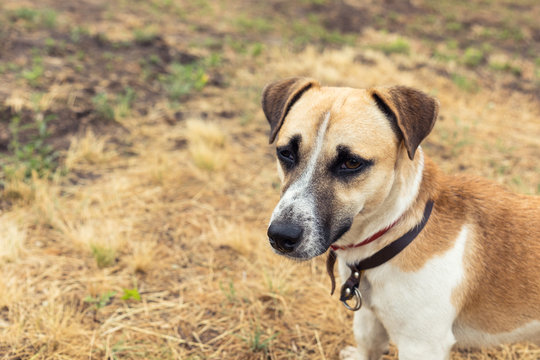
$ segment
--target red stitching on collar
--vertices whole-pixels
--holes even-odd
[[[378,239],[399,222],[400,218],[387,227],[381,230],[370,237],[361,242],[356,244],[352,244],[344,246],[332,245],[330,247],[333,251],[350,249],[352,248],[356,248],[361,246],[366,245]]]

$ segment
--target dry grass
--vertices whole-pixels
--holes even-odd
[[[34,178],[28,182],[16,177],[4,186],[3,195],[17,197],[0,218],[0,359],[335,359],[341,347],[353,343],[350,315],[329,292],[330,283],[325,274],[324,258],[297,265],[272,253],[265,237],[268,218],[280,194],[272,149],[267,143],[267,125],[259,108],[259,93],[266,82],[292,75],[309,75],[326,84],[362,87],[399,83],[414,86],[436,95],[442,103],[440,119],[424,148],[447,172],[465,171],[489,177],[523,193],[539,192],[538,153],[540,149],[539,108],[535,99],[522,94],[509,94],[497,82],[492,89],[467,94],[448,78],[426,66],[416,70],[411,64],[432,62],[421,50],[423,45],[411,38],[411,55],[388,57],[378,50],[349,47],[322,51],[309,47],[298,53],[269,42],[259,59],[225,47],[222,54],[227,60],[222,66],[228,80],[228,87],[207,86],[202,94],[193,94],[176,109],[160,102],[145,115],[124,117],[122,143],[130,144],[128,155],[105,134],[87,131],[72,141],[63,163],[71,172],[67,178]],[[141,25],[136,12],[146,15],[160,9],[162,37],[181,50],[186,38],[177,36],[178,31],[191,31],[185,23],[178,24],[176,7],[161,9],[170,2],[156,1],[126,10],[120,5],[110,5],[108,18],[101,18],[88,25],[90,31],[104,30],[110,38],[131,39],[133,27]],[[518,343],[494,349],[452,353],[453,360],[540,359],[540,347]],[[207,11],[198,24],[235,11],[221,2],[206,6],[190,2],[185,6],[194,11]],[[51,93],[40,105],[42,109],[70,99],[67,88]],[[24,108],[28,100],[23,93],[10,97],[10,106]],[[387,34],[367,31],[365,41],[380,42]],[[188,117],[176,122],[168,121],[178,110]],[[137,289],[141,300],[124,296],[130,289]],[[394,348],[385,360],[398,359]],[[219,23],[220,31],[228,31],[226,24]],[[359,55],[370,61],[356,61]]]

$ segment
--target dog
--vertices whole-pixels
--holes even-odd
[[[377,360],[388,350],[390,340],[397,346],[400,360],[449,359],[453,346],[478,347],[525,340],[540,344],[540,197],[514,194],[487,180],[464,175],[445,175],[424,153],[420,145],[431,131],[438,115],[439,104],[436,99],[416,89],[401,86],[360,89],[321,86],[316,80],[298,77],[281,80],[267,85],[262,93],[262,108],[270,126],[270,144],[276,143],[277,167],[282,186],[281,197],[272,214],[268,230],[269,242],[275,253],[297,260],[306,260],[329,252],[329,272],[333,282],[333,262],[337,257],[340,277],[344,282],[340,298],[348,308],[355,310],[353,324],[356,347],[347,347],[340,352],[340,359]]]

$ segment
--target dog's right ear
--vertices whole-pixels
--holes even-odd
[[[315,86],[320,86],[316,80],[308,78],[296,77],[277,81],[269,84],[264,88],[262,96],[262,107],[270,126],[269,144],[273,143],[281,127],[286,116],[293,105],[303,94],[307,90]]]

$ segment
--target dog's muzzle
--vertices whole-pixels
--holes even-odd
[[[298,225],[292,223],[284,222],[272,222],[269,227],[267,232],[271,246],[275,249],[282,253],[289,253],[293,251],[297,248],[300,243],[303,231],[303,228]]]

